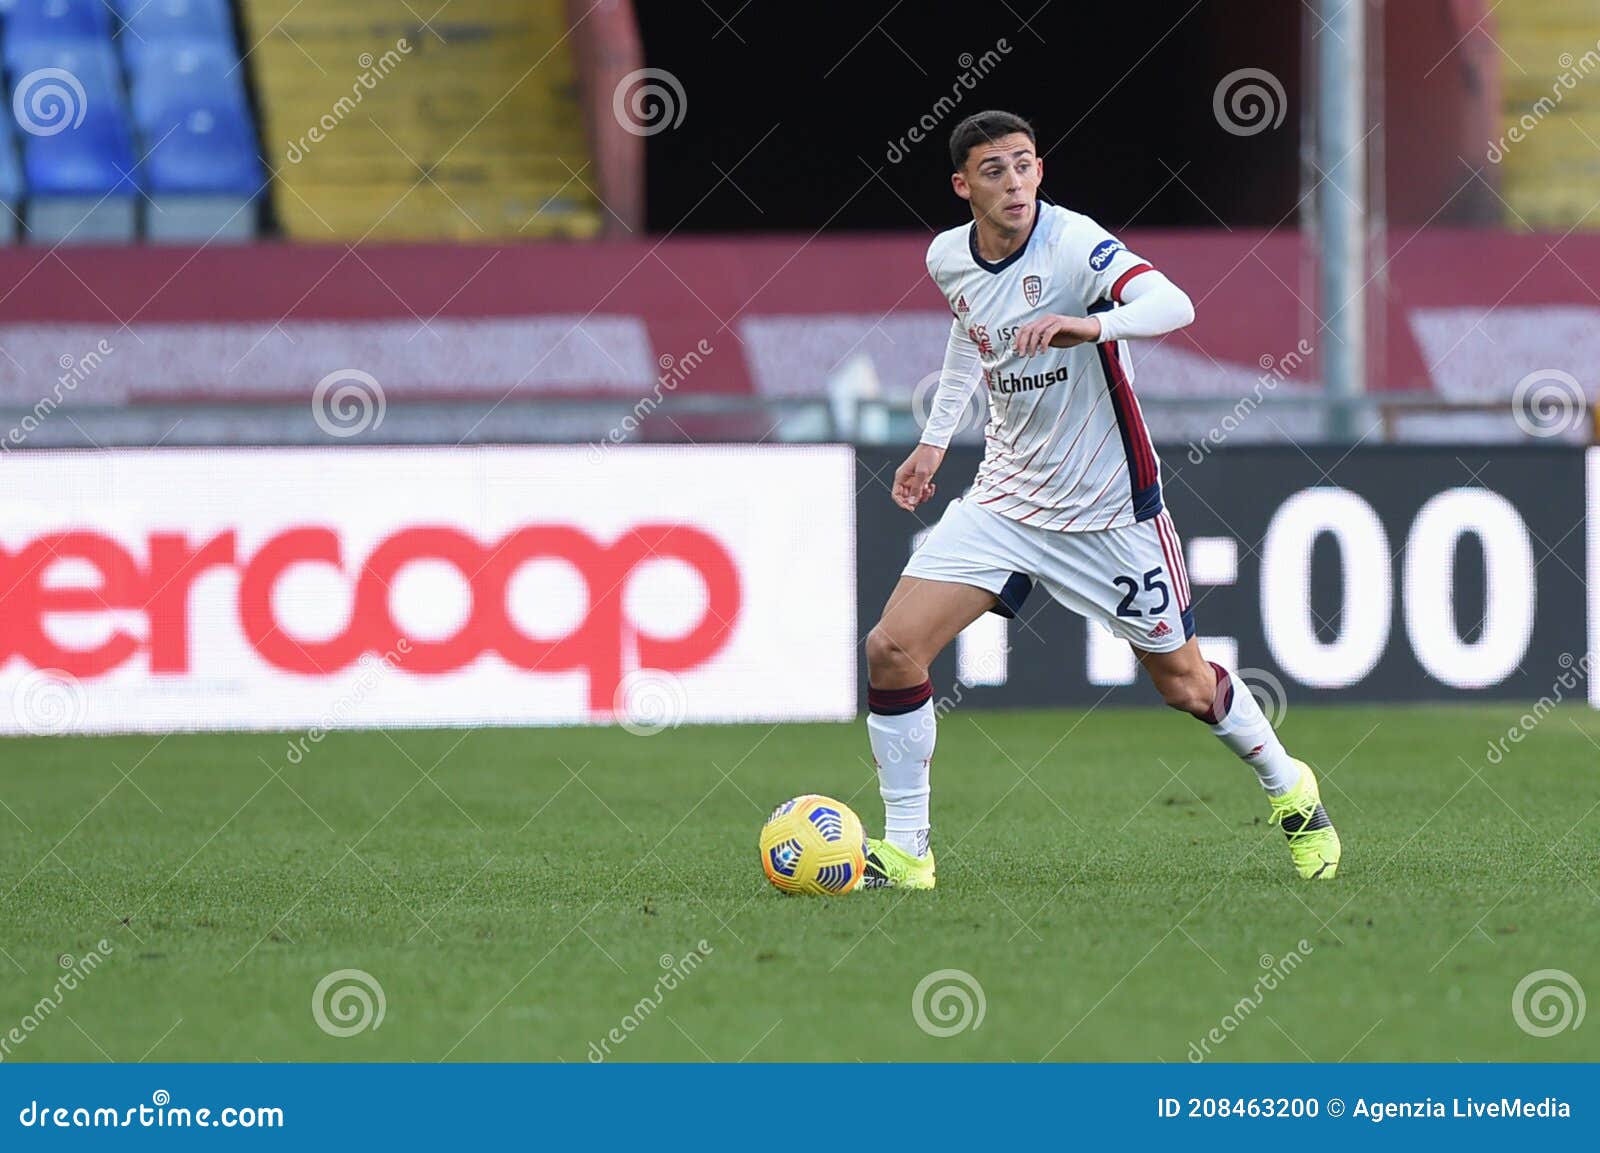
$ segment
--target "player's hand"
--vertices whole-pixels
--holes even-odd
[[[1102,333],[1099,320],[1092,317],[1073,317],[1061,315],[1046,315],[1027,322],[1017,331],[1014,348],[1017,354],[1026,357],[1041,353],[1048,347],[1066,348],[1097,341]]]
[[[892,496],[895,503],[910,512],[934,496],[936,488],[931,478],[942,462],[946,451],[930,445],[919,444],[896,471],[892,489]]]

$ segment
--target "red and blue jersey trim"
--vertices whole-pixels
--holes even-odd
[[[1158,515],[1163,507],[1158,464],[1152,442],[1121,358],[1119,344],[1115,342],[1096,346],[1120,434],[1127,463],[1132,505],[1136,521],[1145,521]]]

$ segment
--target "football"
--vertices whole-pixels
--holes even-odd
[[[860,884],[865,865],[866,845],[862,822],[850,807],[835,799],[820,795],[804,795],[783,803],[773,811],[760,833],[759,846],[762,865],[769,881],[782,892],[796,894],[836,895],[850,892]]]

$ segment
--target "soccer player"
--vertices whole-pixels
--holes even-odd
[[[885,838],[869,841],[866,887],[933,888],[936,864],[929,843],[930,766],[935,747],[936,716],[928,666],[952,639],[986,611],[1014,617],[1036,583],[1058,601],[1127,640],[1167,705],[1193,715],[1256,772],[1301,878],[1333,878],[1342,852],[1310,766],[1288,754],[1250,692],[1198,647],[1180,538],[1163,504],[1160,464],[1135,397],[1126,340],[1162,336],[1193,321],[1188,295],[1087,217],[1037,198],[1043,167],[1031,125],[1013,114],[989,110],[962,120],[950,137],[954,192],[971,206],[973,222],[937,235],[927,250],[927,267],[954,315],[939,386],[919,444],[894,475],[893,500],[911,511],[935,494],[934,476],[980,373],[991,403],[984,458],[970,491],[951,505],[911,559],[867,641],[869,735],[885,807]]]

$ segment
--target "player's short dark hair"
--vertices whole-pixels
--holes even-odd
[[[960,121],[951,133],[949,145],[953,169],[960,170],[964,165],[972,148],[1012,134],[1023,134],[1037,146],[1036,134],[1030,123],[1021,117],[1005,111],[989,110],[976,113]]]

